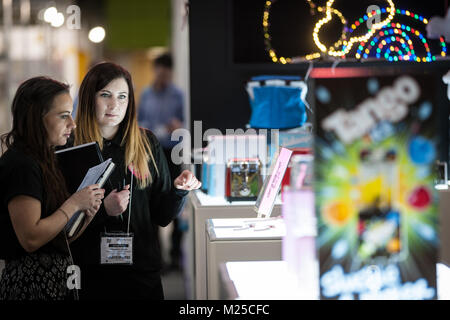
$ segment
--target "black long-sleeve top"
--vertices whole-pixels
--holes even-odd
[[[130,268],[154,272],[161,270],[161,258],[157,230],[159,226],[166,226],[179,214],[185,202],[188,191],[179,190],[174,187],[170,177],[167,161],[161,146],[154,134],[145,129],[146,134],[149,139],[153,155],[158,169],[158,174],[152,161],[149,161],[149,167],[153,180],[150,186],[139,190],[136,175],[133,179],[131,205],[130,232],[134,233],[133,250],[133,264]],[[127,233],[128,209],[120,216],[114,217],[107,216],[103,203],[94,218],[81,236],[71,244],[75,264],[86,265],[100,264],[100,236],[102,232],[122,231]],[[102,154],[104,159],[112,158],[116,166],[110,178],[110,183],[105,184],[105,198],[125,178],[127,184],[131,184],[131,172],[128,168],[125,174],[125,146],[119,146],[122,139],[121,129],[112,140],[104,140]]]
[[[20,143],[16,143],[0,157],[0,255],[0,259],[11,260],[16,260],[23,256],[28,254],[20,243],[14,230],[10,217],[8,206],[9,202],[15,197],[23,195],[34,198],[41,203],[41,219],[45,218],[52,214],[56,209],[48,207],[46,203],[47,194],[48,190],[45,190],[42,170],[35,158],[25,151],[25,146]],[[60,232],[55,238],[38,249],[38,252],[54,253],[55,252],[66,255],[69,254],[64,233]]]

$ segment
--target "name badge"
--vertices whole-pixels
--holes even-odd
[[[101,258],[100,264],[112,264],[133,265],[133,233],[121,233],[101,233]]]

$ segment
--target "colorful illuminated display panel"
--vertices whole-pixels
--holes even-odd
[[[436,195],[434,189],[434,164],[437,156],[435,80],[432,75],[403,74],[396,76],[320,79],[315,79],[316,134],[315,138],[316,210],[318,217],[318,241],[320,264],[320,287],[322,299],[436,299],[436,268],[438,243]]]

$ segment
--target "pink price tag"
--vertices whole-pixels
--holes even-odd
[[[261,199],[257,199],[256,210],[259,217],[269,217],[273,208],[274,203],[279,190],[281,185],[282,180],[289,163],[293,151],[285,148],[281,148],[280,152],[271,175],[268,182],[265,186],[262,191],[262,195],[260,194]]]

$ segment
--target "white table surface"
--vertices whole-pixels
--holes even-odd
[[[215,219],[210,219],[208,227],[209,228],[210,238],[215,241],[218,240],[228,240],[245,239],[249,240],[254,239],[282,239],[286,233],[285,223],[281,217],[276,217],[267,219],[261,218],[237,218]]]

